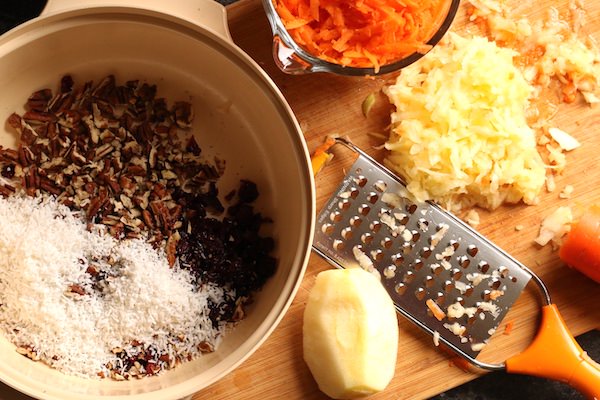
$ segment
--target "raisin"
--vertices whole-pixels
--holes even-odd
[[[7,164],[2,168],[1,175],[6,178],[8,179],[12,179],[15,175],[15,165],[13,164]]]

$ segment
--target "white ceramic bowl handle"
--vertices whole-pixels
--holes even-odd
[[[42,12],[42,15],[69,10],[73,10],[96,6],[132,7],[154,11],[180,18],[205,28],[230,41],[232,40],[228,27],[226,11],[225,7],[213,0],[180,0],[173,2],[161,0],[77,0],[48,0],[46,5]]]

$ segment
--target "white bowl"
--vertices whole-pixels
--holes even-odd
[[[276,240],[277,272],[257,295],[244,320],[227,336],[216,351],[154,377],[122,382],[79,378],[68,376],[18,354],[14,345],[0,336],[0,381],[28,395],[42,399],[178,399],[189,395],[214,382],[232,370],[257,349],[274,329],[292,301],[303,275],[309,255],[314,223],[315,193],[308,152],[298,124],[290,108],[270,78],[245,54],[231,42],[224,22],[224,9],[211,0],[180,1],[169,13],[161,12],[161,1],[146,1],[136,7],[102,4],[78,10],[65,2],[38,18],[16,28],[0,37],[0,121],[5,121],[12,112],[22,112],[24,102],[32,92],[47,87],[56,89],[61,76],[69,72],[77,82],[92,79],[96,81],[109,74],[114,74],[120,83],[133,78],[158,84],[159,95],[171,101],[190,100],[196,113],[193,129],[204,153],[217,155],[227,161],[226,173],[219,183],[221,193],[227,193],[242,177],[256,181],[261,193],[257,207],[274,221],[271,233]],[[4,123],[0,132],[0,145],[15,145],[14,133]],[[202,26],[202,15],[209,19],[207,27]],[[0,390],[0,399],[13,397]]]

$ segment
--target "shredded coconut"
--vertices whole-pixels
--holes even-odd
[[[199,344],[205,342],[215,347],[227,326],[213,326],[209,317],[208,301],[219,304],[225,295],[224,290],[212,285],[205,285],[197,290],[189,273],[176,267],[170,269],[164,252],[155,250],[142,239],[118,241],[103,232],[103,228],[95,225],[89,232],[79,214],[52,200],[16,196],[0,200],[0,244],[0,330],[14,344],[32,349],[40,360],[65,373],[81,376],[94,377],[101,373],[108,375],[107,362],[118,367],[122,361],[113,352],[116,347],[129,353],[134,351],[135,344],[153,348],[159,354],[168,354],[170,359],[184,361],[187,356],[200,354]],[[88,267],[101,265],[108,274],[103,288],[99,289]],[[77,287],[83,294],[71,293],[70,287]]]

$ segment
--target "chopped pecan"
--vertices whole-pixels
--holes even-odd
[[[59,187],[52,181],[45,177],[40,179],[40,181],[39,188],[44,190],[54,195],[58,195],[62,193],[62,189]]]
[[[13,149],[4,149],[0,146],[0,160],[2,161],[15,162],[19,161],[19,155],[17,151]]]
[[[27,107],[32,110],[39,111],[45,111],[47,107],[49,101],[52,97],[52,91],[49,89],[42,89],[31,94],[27,101]]]
[[[17,114],[16,113],[12,113],[8,118],[7,123],[18,132],[22,131],[21,130],[21,117]]]
[[[47,112],[36,110],[31,110],[25,112],[22,116],[23,120],[35,122],[53,122],[57,120],[57,118],[55,114]]]
[[[191,128],[191,123],[193,119],[193,112],[190,102],[176,102],[174,106],[172,111],[174,115],[176,123],[179,128]]]
[[[181,237],[177,234],[172,234],[168,237],[166,247],[166,252],[168,263],[170,267],[173,267],[176,261],[176,254],[177,244],[180,238]]]
[[[5,186],[4,185],[0,185],[0,195],[4,196],[2,197],[7,197],[14,193],[15,192],[9,189]]]
[[[215,348],[214,349],[214,345],[206,341],[201,341],[198,346],[198,350],[203,353],[207,353],[214,352]]]
[[[71,284],[73,285],[69,285],[69,291],[73,293],[76,293],[80,295],[85,295],[86,293],[85,291],[80,285],[76,284]]]

